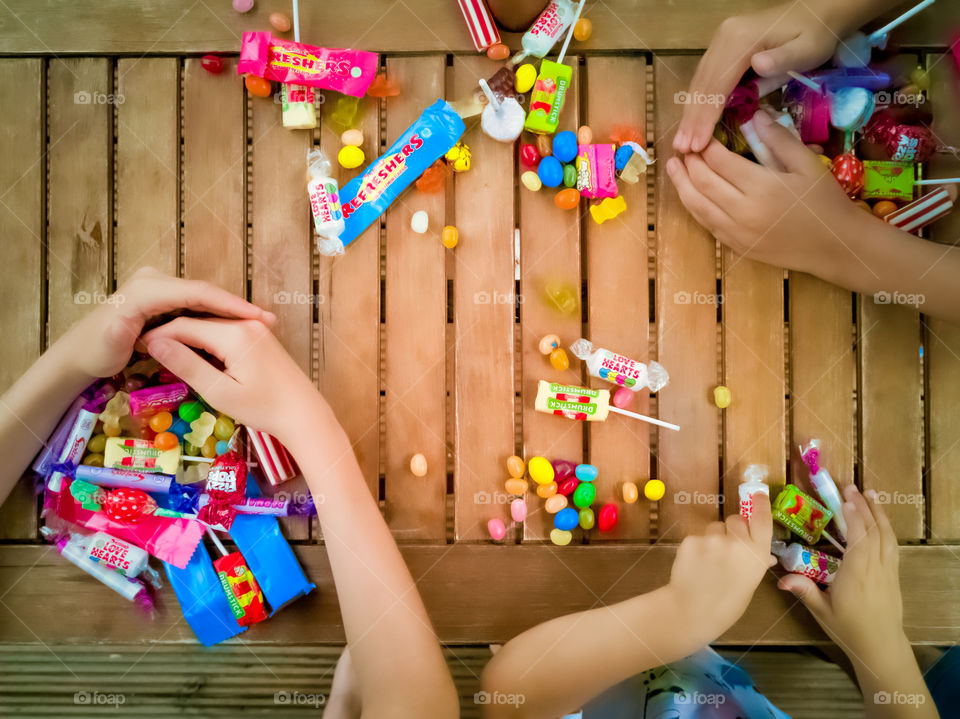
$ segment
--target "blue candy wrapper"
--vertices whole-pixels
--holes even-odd
[[[230,535],[257,581],[269,606],[271,616],[286,604],[309,593],[316,586],[309,582],[291,548],[280,532],[279,525],[275,517],[259,515],[237,515],[230,529]]]
[[[425,109],[418,119],[392,144],[388,151],[342,188],[340,195],[345,227],[337,242],[324,241],[319,249],[322,254],[338,254],[378,218],[402,192],[432,164],[454,146],[465,130],[463,121],[446,101],[438,99],[434,104]]]

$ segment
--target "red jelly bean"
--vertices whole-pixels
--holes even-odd
[[[608,503],[603,506],[600,510],[597,519],[597,526],[601,532],[610,531],[618,524],[618,509],[616,504]]]
[[[571,496],[579,484],[579,480],[574,477],[570,477],[560,482],[558,485],[557,493],[566,496]]]
[[[203,56],[201,59],[201,65],[203,69],[212,74],[221,74],[224,68],[222,59],[218,56],[209,54]]]
[[[525,143],[520,145],[520,160],[523,165],[527,167],[535,168],[539,162],[540,158],[536,145],[528,143]]]

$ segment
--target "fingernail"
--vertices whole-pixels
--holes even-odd
[[[674,139],[674,147],[681,150],[687,146],[688,140],[688,134],[684,131],[678,131]]]
[[[669,174],[673,174],[677,170],[677,166],[680,161],[675,157],[671,157],[666,164],[666,168]]]

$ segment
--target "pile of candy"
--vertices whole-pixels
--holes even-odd
[[[279,530],[276,517],[314,513],[313,503],[262,497],[257,483],[248,480],[248,467],[255,467],[274,486],[300,473],[284,447],[268,434],[236,425],[231,418],[212,409],[184,383],[148,357],[136,359],[118,376],[94,383],[76,399],[31,467],[45,481],[43,533],[66,559],[133,602],[152,609],[151,592],[160,587],[159,574],[148,565],[150,554],[161,560],[190,625],[206,645],[218,643],[267,618],[267,605],[274,611],[313,589]],[[212,562],[201,540],[206,532],[223,556]],[[238,550],[229,554],[213,531],[228,532]],[[242,434],[246,433],[248,454],[254,461],[248,462],[242,451]]]

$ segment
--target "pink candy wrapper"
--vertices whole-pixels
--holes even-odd
[[[598,199],[602,198],[615,197],[618,193],[616,181],[615,154],[615,147],[611,144],[592,144],[588,145],[580,145],[576,161],[577,171],[577,187],[582,197]]]
[[[237,70],[238,74],[248,73],[278,82],[332,90],[356,97],[362,97],[376,75],[378,64],[378,54],[370,52],[345,49],[330,49],[312,46],[274,37],[268,32],[244,32]]]

